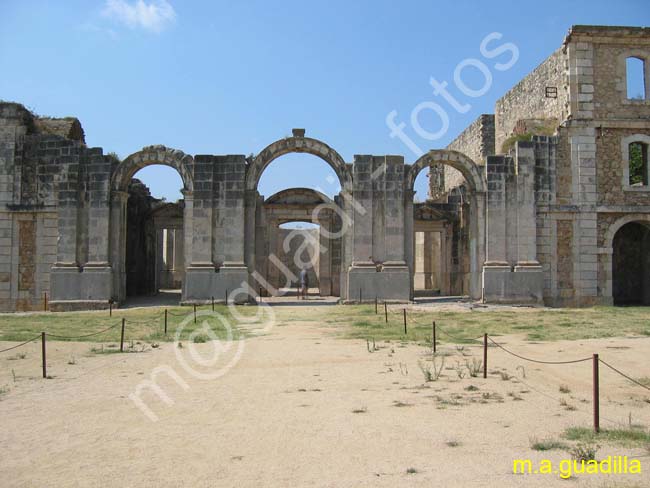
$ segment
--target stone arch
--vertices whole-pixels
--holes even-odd
[[[459,152],[451,150],[431,150],[422,156],[413,164],[405,168],[405,192],[411,196],[405,200],[407,218],[405,239],[407,262],[411,276],[411,292],[413,296],[414,256],[413,250],[414,236],[413,203],[412,198],[416,178],[422,169],[436,163],[447,165],[461,172],[467,183],[468,188],[469,212],[469,263],[470,267],[469,288],[469,295],[475,299],[480,299],[482,295],[482,267],[485,260],[485,240],[486,224],[485,220],[486,196],[486,183],[480,167],[475,164],[473,160]]]
[[[304,200],[299,203],[311,203],[315,204],[326,203],[333,203],[333,200],[324,194],[314,189],[298,187],[299,188],[290,188],[282,190],[265,199],[264,204],[285,203],[290,203],[290,199],[299,199]]]
[[[407,167],[406,184],[406,189],[412,191],[414,188],[415,180],[422,169],[436,163],[447,165],[461,172],[467,182],[470,189],[475,192],[485,192],[485,181],[480,169],[473,160],[458,151],[450,150],[430,150],[411,165]]]
[[[614,257],[614,239],[618,231],[626,225],[632,223],[639,223],[650,227],[650,214],[629,214],[619,218],[609,225],[604,235],[602,247],[599,248],[600,261],[599,270],[599,284],[602,288],[603,303],[613,305]]]
[[[194,186],[193,175],[193,157],[179,150],[168,148],[162,145],[146,146],[141,150],[129,156],[116,167],[112,173],[111,180],[110,221],[110,229],[106,229],[110,240],[110,252],[113,269],[113,298],[118,302],[125,301],[127,294],[127,271],[126,267],[127,253],[127,206],[129,183],[137,171],[149,165],[160,164],[174,168],[179,174],[183,182],[185,200],[186,204],[183,211],[183,242],[191,242],[191,229],[190,220],[192,207],[191,203]],[[188,252],[185,247],[183,263],[186,269],[188,262]]]
[[[289,153],[307,153],[318,157],[327,163],[335,172],[339,179],[343,191],[352,192],[352,175],[350,169],[338,152],[320,140],[306,137],[298,137],[295,136],[282,139],[272,143],[261,151],[250,163],[247,169],[246,180],[246,190],[256,190],[261,176],[263,172],[270,163],[279,157]]]
[[[634,222],[650,224],[650,214],[630,214],[622,217],[618,219],[609,226],[605,234],[603,247],[606,253],[610,253],[613,249],[613,244],[614,238],[619,229],[625,225]]]
[[[194,162],[193,157],[179,150],[168,148],[163,145],[145,146],[142,150],[132,154],[119,164],[112,176],[111,186],[112,190],[119,191],[127,191],[129,183],[136,172],[145,167],[150,165],[159,164],[169,166],[177,170],[183,182],[184,190],[189,191],[193,191],[193,175],[192,171]]]

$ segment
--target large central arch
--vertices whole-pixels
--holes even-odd
[[[334,171],[338,177],[343,191],[348,192],[352,191],[352,175],[350,169],[338,152],[320,140],[306,137],[294,136],[278,140],[269,145],[260,152],[250,163],[247,169],[246,180],[246,190],[256,190],[261,176],[263,172],[270,163],[281,156],[291,153],[307,153],[318,157],[327,163]]]
[[[415,181],[421,170],[434,164],[441,164],[449,166],[459,171],[467,182],[470,207],[470,234],[469,238],[470,266],[470,296],[474,299],[480,299],[482,295],[482,268],[485,261],[485,233],[486,183],[483,171],[473,160],[458,151],[448,150],[431,150],[422,156],[405,170],[405,188],[407,192],[405,216],[405,248],[409,270],[412,277],[414,272],[414,257],[413,253],[414,223],[413,198]]]
[[[338,177],[341,188],[341,195],[351,195],[353,190],[353,180],[351,166],[346,163],[338,152],[320,140],[304,137],[304,131],[299,129],[293,129],[293,136],[278,140],[265,147],[257,156],[248,161],[245,180],[246,200],[245,258],[249,273],[260,270],[260,264],[256,258],[266,244],[263,230],[265,226],[264,206],[266,203],[258,191],[258,186],[262,173],[275,159],[290,153],[307,153],[318,157],[330,166]],[[325,196],[326,205],[344,208],[346,199],[339,196],[332,201]],[[344,232],[341,242],[336,244],[342,249],[341,253],[344,257],[349,237]],[[334,289],[338,291],[338,278],[334,287],[328,285],[328,290]],[[271,201],[284,193],[280,192],[270,197]],[[343,262],[338,269],[346,269],[345,257]]]

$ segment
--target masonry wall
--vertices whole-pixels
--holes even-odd
[[[453,150],[463,153],[479,165],[484,165],[486,156],[495,155],[495,116],[492,114],[482,114],[449,144],[446,149]]]
[[[495,154],[501,154],[504,142],[513,132],[519,120],[534,119],[555,119],[558,124],[569,116],[566,56],[561,49],[558,49],[548,58],[497,101],[495,107]],[[546,87],[555,87],[557,91],[557,98],[549,98],[546,94]]]
[[[482,114],[449,144],[446,149],[453,150],[463,153],[471,159],[478,165],[484,165],[487,157],[495,154],[495,119],[493,114]],[[444,186],[444,193],[465,183],[464,179],[461,173],[448,165],[443,165],[442,170],[444,174],[443,178]],[[437,183],[435,178],[430,178],[430,195],[435,195]]]

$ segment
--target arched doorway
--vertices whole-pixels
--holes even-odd
[[[650,305],[650,222],[634,221],[621,226],[614,235],[612,245],[612,297],[614,305]]]
[[[182,282],[186,266],[185,245],[190,237],[187,216],[192,207],[193,177],[193,158],[180,151],[160,146],[149,146],[131,155],[117,165],[111,177],[110,224],[110,243],[113,272],[113,301],[124,302],[128,295],[150,295],[169,285],[173,286]],[[151,165],[163,165],[176,169],[182,181],[183,201],[175,205],[152,199],[147,190],[133,184],[133,178],[139,170]]]
[[[456,151],[444,150],[431,150],[406,169],[405,185],[408,195],[405,204],[405,237],[407,262],[411,276],[411,297],[415,296],[415,284],[416,274],[419,270],[416,261],[416,238],[427,243],[427,233],[440,234],[439,242],[444,241],[446,267],[440,266],[441,288],[446,287],[447,293],[467,294],[474,299],[480,299],[482,295],[482,266],[485,260],[485,181],[480,169],[470,158]],[[464,190],[453,197],[454,202],[440,205],[429,202],[414,203],[413,198],[416,178],[421,171],[436,165],[445,165],[457,170],[465,181]],[[451,262],[454,251],[458,254],[465,247],[466,251],[467,268],[458,267],[460,271],[453,276]],[[466,225],[456,233],[466,239],[452,246],[453,226],[464,221]],[[417,233],[423,233],[422,238]]]
[[[319,225],[319,287],[321,295],[340,295],[341,272],[347,268],[349,247],[347,243],[347,233],[343,231],[346,200],[352,189],[352,175],[349,167],[335,150],[319,140],[304,137],[304,130],[294,129],[293,136],[272,143],[250,161],[246,173],[246,227],[245,252],[247,268],[257,282],[251,284],[256,290],[258,285],[275,294],[276,288],[273,284],[281,266],[272,257],[275,249],[270,246],[278,246],[279,225],[289,222],[303,221]],[[332,199],[315,190],[304,188],[292,188],[283,190],[265,199],[258,189],[262,173],[273,161],[290,153],[306,153],[317,157],[331,167],[339,181],[341,192]]]
[[[261,220],[266,225],[258,227],[256,259],[256,267],[270,285],[268,293],[282,293],[281,289],[295,289],[301,268],[305,267],[311,276],[309,288],[317,288],[320,296],[340,296],[341,255],[341,239],[336,236],[336,228],[340,226],[340,219],[333,209],[336,204],[324,194],[307,188],[291,188],[279,192],[263,201]]]

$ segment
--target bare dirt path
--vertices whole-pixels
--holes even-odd
[[[512,475],[513,458],[550,459],[556,462],[569,456],[563,451],[538,452],[530,449],[530,438],[559,437],[564,428],[575,425],[588,426],[591,420],[591,366],[588,362],[565,366],[530,365],[497,350],[490,350],[490,378],[458,377],[455,367],[480,356],[480,349],[445,347],[449,354],[440,380],[426,383],[418,363],[426,364],[431,355],[423,346],[380,343],[376,352],[368,353],[366,341],[336,339],[333,330],[311,323],[293,322],[274,327],[268,334],[246,340],[238,362],[217,379],[200,380],[186,372],[176,358],[177,346],[168,343],[144,353],[87,355],[90,344],[58,343],[50,348],[52,380],[39,379],[39,365],[16,367],[20,360],[1,359],[0,384],[12,384],[11,368],[22,372],[0,402],[0,485],[13,487],[72,486],[230,487],[289,486],[357,487],[366,486],[482,486],[605,486],[650,486],[650,459],[645,449],[603,446],[597,456],[626,455],[640,459],[645,472],[640,476],[577,476],[567,483],[555,475]],[[601,340],[528,344],[512,336],[499,339],[521,353],[542,358],[581,357],[597,352],[612,363],[639,376],[650,376],[647,360],[650,338]],[[650,395],[604,370],[601,384],[603,427],[629,421],[650,426]],[[140,396],[159,420],[152,423],[128,397],[159,366],[168,366],[188,388],[183,388],[165,372],[158,376],[158,384],[174,403],[167,405],[148,389]],[[220,358],[225,365],[239,349],[234,346]],[[196,344],[198,352],[209,352],[214,344]],[[31,344],[26,354],[37,357],[39,344]],[[569,385],[570,393],[559,393],[559,384]],[[66,364],[73,353],[76,364]],[[192,347],[185,344],[183,355]]]

